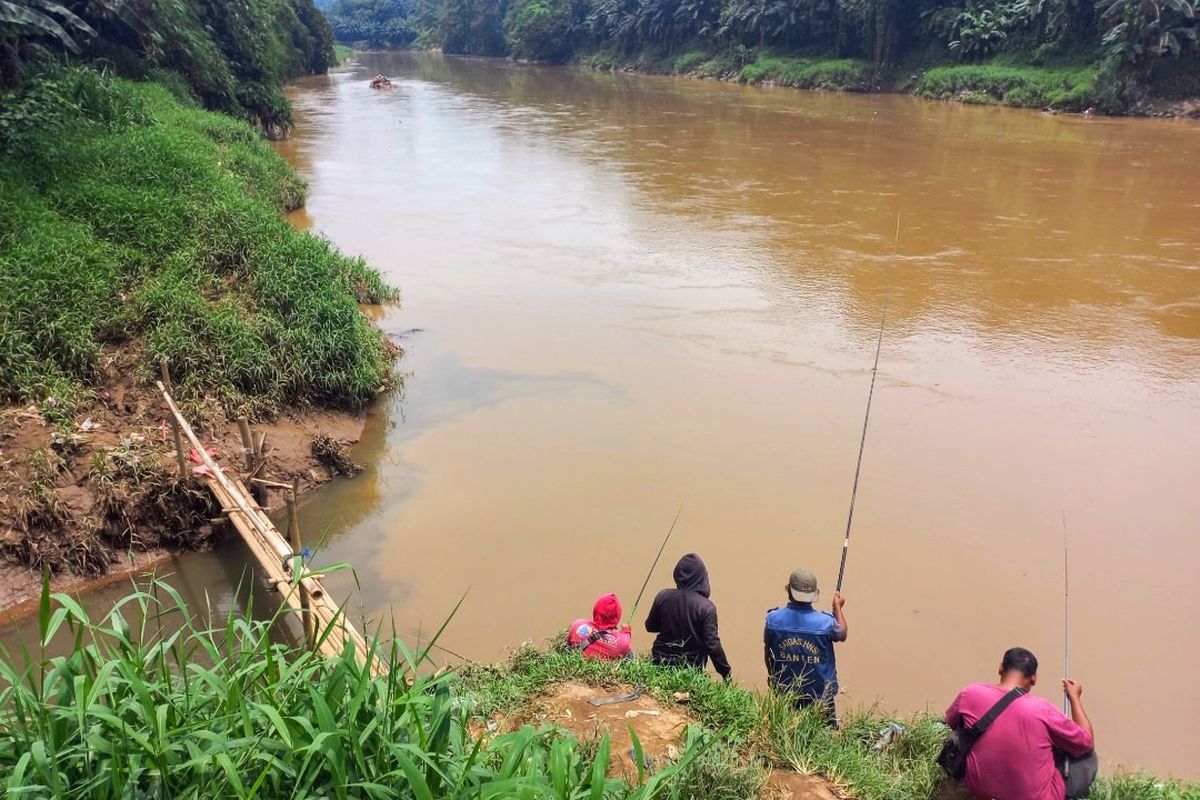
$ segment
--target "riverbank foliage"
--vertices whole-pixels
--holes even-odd
[[[1195,0],[623,0],[339,0],[344,4],[371,2],[377,9],[390,2],[393,17],[406,19],[416,33],[416,43],[450,52],[497,55],[555,63],[574,59],[658,71],[674,71],[816,88],[849,89],[910,89],[926,95],[1075,110],[1090,107],[1114,113],[1145,109],[1151,91],[1170,86],[1171,96],[1200,96],[1200,16]],[[922,74],[932,66],[940,70],[926,79]]]
[[[393,293],[360,259],[345,258],[326,240],[291,228],[281,213],[301,205],[305,188],[297,176],[252,127],[229,117],[182,105],[161,85],[115,78],[87,67],[54,69],[27,80],[22,90],[9,94],[0,116],[0,400],[37,403],[52,420],[67,417],[100,381],[103,353],[117,349],[143,351],[147,382],[160,358],[169,358],[181,396],[215,398],[227,409],[269,414],[285,404],[310,403],[358,407],[369,401],[386,378],[390,357],[384,338],[358,310],[357,302],[380,302]]]
[[[125,77],[156,80],[212,109],[243,118],[276,135],[285,134],[291,123],[290,108],[280,89],[287,81],[302,74],[324,73],[332,63],[334,34],[311,0],[76,0],[59,4],[48,0],[2,0],[0,12],[0,89],[16,87],[29,67],[49,56],[69,56],[102,66]]]
[[[899,719],[868,713],[851,716],[835,731],[819,715],[710,678],[698,671],[658,668],[641,659],[616,662],[583,661],[575,653],[521,646],[504,665],[463,664],[453,671],[433,669],[426,652],[372,643],[372,653],[386,668],[381,676],[359,665],[351,652],[326,660],[271,633],[286,623],[238,614],[196,616],[170,586],[157,581],[119,601],[103,619],[92,620],[71,596],[42,593],[37,640],[22,655],[0,651],[0,772],[10,795],[98,798],[155,795],[188,798],[358,797],[389,798],[522,797],[709,800],[759,797],[770,769],[818,774],[847,795],[868,800],[929,800],[946,780],[933,760],[946,731],[934,718],[918,715]],[[632,785],[606,775],[613,753],[607,736],[582,742],[552,724],[491,727],[486,722],[522,708],[563,680],[612,689],[619,684],[639,684],[666,706],[678,692],[688,692],[687,712],[698,722],[679,732],[678,757],[646,770]],[[1136,775],[1101,780],[1090,795],[1099,800],[1198,800],[1200,786]],[[55,642],[66,655],[47,657]]]
[[[70,596],[43,594],[39,624],[40,639],[19,666],[12,653],[0,653],[0,774],[9,795],[99,799],[124,797],[229,798],[332,797],[408,798],[505,797],[651,800],[655,797],[694,797],[678,792],[678,778],[707,747],[700,741],[673,764],[632,787],[606,775],[610,754],[608,741],[582,743],[554,729],[525,726],[508,734],[475,738],[453,673],[429,674],[423,655],[398,647],[377,651],[387,673],[380,678],[356,662],[352,650],[334,661],[272,639],[270,621],[251,621],[231,612],[222,619],[194,618],[177,593],[162,583],[123,599],[103,620],[93,621]],[[74,642],[67,656],[46,658],[43,647],[57,636]]]
[[[415,4],[410,0],[335,0],[323,10],[337,40],[373,48],[384,47],[400,48],[410,45],[416,38],[418,33],[415,23]]]

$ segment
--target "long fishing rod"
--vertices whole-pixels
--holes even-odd
[[[869,392],[853,483],[852,492],[836,587],[838,593],[842,588],[847,560],[855,504],[868,425],[872,399],[875,385],[882,342],[885,327],[890,296],[891,283],[889,278],[888,290],[885,295]],[[899,212],[897,217],[896,240],[898,242],[900,222]]]
[[[638,594],[627,622],[631,625],[641,600],[648,585],[648,583],[675,528],[681,513],[683,505],[682,500],[679,505],[675,516],[666,536],[663,541]]]
[[[1064,678],[1069,678],[1070,673],[1069,664],[1069,570],[1066,515],[1064,510],[1062,517],[1063,530],[1064,572]],[[1064,707],[1064,714],[1070,716],[1069,697],[1064,689],[1063,703]]]
[[[1069,665],[1069,567],[1066,517],[1065,509],[1062,513],[1064,565],[1064,679],[1068,679],[1070,674]],[[1063,701],[1063,714],[1072,719],[1069,697],[1064,684]],[[1064,778],[1069,778],[1070,760],[1066,759],[1063,765]]]

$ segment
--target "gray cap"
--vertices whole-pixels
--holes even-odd
[[[791,573],[788,585],[790,595],[794,601],[809,603],[813,602],[820,596],[816,576],[811,571],[804,569],[797,569]]]

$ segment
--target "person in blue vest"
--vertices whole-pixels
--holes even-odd
[[[844,600],[840,592],[835,592],[832,603],[833,615],[812,608],[820,595],[815,575],[806,569],[797,569],[791,575],[786,588],[789,600],[787,606],[770,610],[767,614],[764,632],[765,658],[769,684],[773,691],[791,698],[798,709],[818,702],[826,708],[831,724],[836,726],[835,700],[838,689],[834,643],[847,640],[848,626],[843,610]]]

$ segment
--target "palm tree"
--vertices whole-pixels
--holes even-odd
[[[82,41],[95,36],[96,32],[90,24],[69,8],[53,0],[0,0],[0,85],[14,85],[22,65],[30,56],[52,52],[56,49],[79,54]],[[97,12],[115,15],[119,12],[122,0],[88,0]]]

